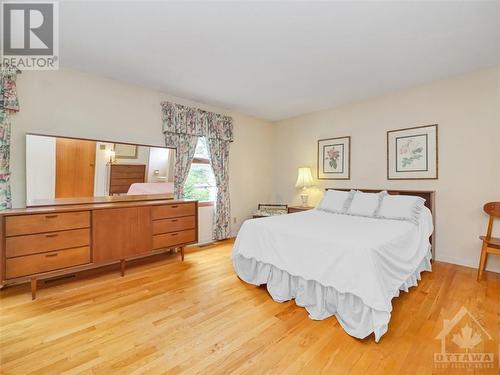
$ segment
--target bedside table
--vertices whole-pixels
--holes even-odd
[[[301,206],[289,206],[288,209],[288,214],[293,213],[305,211],[310,210],[315,208],[316,207],[306,206],[307,207]]]

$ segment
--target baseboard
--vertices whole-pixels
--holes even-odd
[[[440,256],[435,259],[436,261],[453,264],[462,266],[475,269],[477,270],[478,268],[478,261],[469,260],[465,260],[445,255],[446,256]],[[486,271],[498,273],[500,273],[500,269],[492,268],[491,266],[487,266]]]

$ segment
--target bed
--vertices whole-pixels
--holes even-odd
[[[154,182],[152,183],[135,183],[131,184],[128,190],[127,195],[140,195],[161,194],[165,194],[174,193],[174,182]]]
[[[249,220],[242,225],[234,245],[232,256],[234,268],[241,280],[254,285],[266,285],[271,296],[277,303],[294,299],[297,305],[306,308],[311,319],[322,320],[334,315],[347,333],[357,338],[364,338],[373,333],[376,343],[387,332],[392,310],[391,300],[418,283],[422,271],[431,271],[432,248],[430,239],[433,231],[434,193],[429,192],[388,191],[389,194],[415,195],[425,198],[425,205],[422,209],[417,222],[357,216],[328,212],[317,209],[287,215]]]

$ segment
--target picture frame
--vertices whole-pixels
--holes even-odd
[[[317,178],[320,180],[350,180],[350,165],[351,143],[351,136],[342,136],[344,137],[339,137],[323,139],[318,140],[317,161]]]
[[[387,131],[387,180],[427,180],[438,179],[438,124],[434,124]]]
[[[115,143],[114,146],[115,158],[120,159],[137,159],[138,155],[138,148],[136,145],[126,144]]]

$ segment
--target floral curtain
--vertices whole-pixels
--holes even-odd
[[[17,95],[16,84],[17,68],[8,66],[1,66],[0,69],[0,209],[6,209],[11,207],[10,171],[10,146],[11,132],[10,115],[15,112],[19,111],[19,104]]]
[[[167,146],[176,148],[176,155],[174,169],[174,195],[176,199],[184,199],[184,185],[187,179],[191,164],[196,148],[198,137],[186,134],[179,134],[165,133],[165,142]]]
[[[225,239],[231,237],[230,214],[229,179],[229,141],[223,140],[219,138],[208,138],[209,149],[211,164],[215,177],[217,188],[217,192],[216,205],[214,215],[214,224],[213,233],[214,239],[219,240]]]
[[[186,134],[199,137],[203,136],[209,138],[215,138],[233,142],[233,121],[231,117],[173,103],[167,102],[163,102],[162,107],[163,132],[173,134]]]
[[[230,215],[229,180],[228,171],[229,143],[233,141],[233,121],[231,117],[186,106],[168,102],[163,102],[162,110],[163,131],[166,145],[177,149],[174,185],[175,194],[176,198],[183,198],[183,189],[194,153],[198,137],[206,137],[208,141],[212,167],[215,176],[217,188],[217,197],[215,210],[214,231],[214,238],[218,240],[228,238],[231,234]]]

